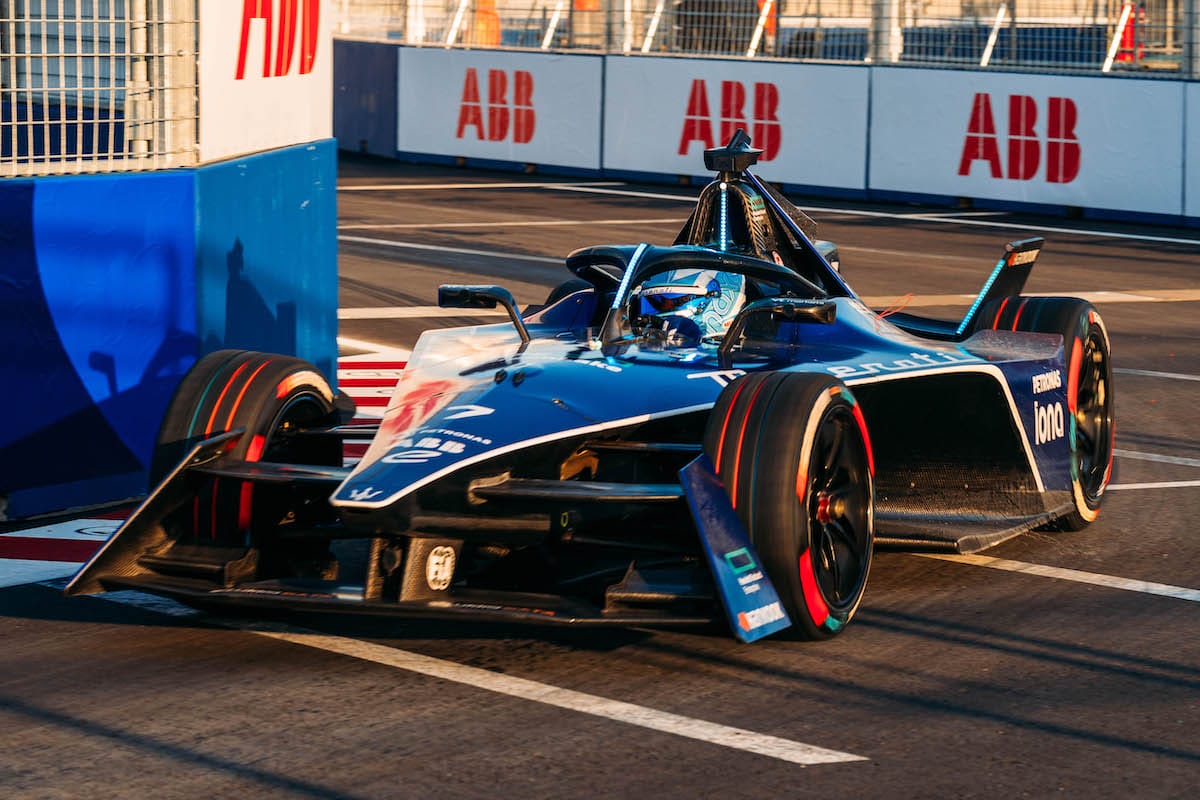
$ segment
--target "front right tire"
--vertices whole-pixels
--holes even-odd
[[[708,423],[703,445],[792,621],[790,632],[802,639],[826,639],[839,633],[853,617],[864,595],[874,548],[874,480],[870,441],[862,413],[848,388],[833,377],[812,373],[751,373],[732,382],[721,393]]]

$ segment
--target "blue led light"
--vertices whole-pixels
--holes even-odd
[[[986,282],[983,288],[965,315],[956,332],[956,336],[961,336],[965,331],[968,325],[973,319],[976,312],[986,296],[992,285],[999,275],[1006,263],[1003,257],[998,263]]]
[[[720,187],[721,188],[719,222],[719,249],[725,252],[728,248],[728,223],[727,212],[728,208],[727,189],[727,184],[723,182]]]

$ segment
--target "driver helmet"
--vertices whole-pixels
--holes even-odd
[[[746,276],[735,273],[696,269],[675,269],[653,277],[644,283],[640,292],[641,314],[662,317],[688,318],[698,326],[702,337],[723,335],[745,304]]]

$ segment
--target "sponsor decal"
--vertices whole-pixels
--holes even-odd
[[[620,373],[623,371],[622,367],[597,359],[580,359],[571,362],[604,370],[611,373]]]
[[[449,546],[437,546],[430,551],[426,561],[426,580],[430,589],[437,591],[443,591],[449,587],[453,577],[456,560],[454,548]]]
[[[776,601],[755,609],[739,613],[738,618],[738,624],[743,630],[748,632],[773,622],[785,619],[785,614],[779,602]]]
[[[471,138],[468,134],[473,127],[475,140],[496,142],[509,140],[521,144],[530,142],[535,134],[536,114],[533,104],[534,79],[531,73],[524,70],[513,70],[511,79],[505,70],[487,70],[487,100],[485,117],[477,70],[471,66],[465,73],[456,133],[458,139]],[[510,105],[509,99],[510,85],[512,101]]]
[[[306,75],[312,73],[317,54],[321,0],[243,0],[243,13],[235,80],[245,80],[252,21],[261,20],[264,34],[262,78],[285,77],[291,71],[297,47],[299,43],[298,75]]]
[[[390,464],[408,464],[425,463],[444,454],[458,455],[465,451],[465,446],[463,442],[431,436],[424,436],[417,438],[410,437],[401,439],[395,443],[395,447],[404,448],[399,451],[384,456],[380,461]]]
[[[723,370],[694,373],[686,375],[688,380],[704,378],[710,378],[715,381],[722,387],[726,386],[738,377],[746,374],[745,370],[735,369],[733,370]]]
[[[1060,370],[1054,370],[1037,375],[1034,375],[1032,379],[1032,387],[1035,394],[1042,393],[1056,389],[1061,388],[1062,383]]]
[[[691,142],[701,141],[706,149],[727,142],[739,126],[749,131],[755,146],[763,150],[760,162],[772,161],[778,154],[782,143],[782,127],[778,120],[779,90],[775,84],[755,81],[748,92],[747,85],[737,81],[721,81],[719,89],[719,137],[714,138],[714,120],[710,111],[709,91],[705,79],[693,79],[688,99],[678,150],[678,155],[687,156]],[[747,120],[746,107],[752,97],[751,116]]]
[[[473,417],[490,415],[494,413],[494,409],[489,407],[479,405],[470,404],[464,405],[449,406],[446,410],[456,412],[445,416],[447,420],[468,418]]]
[[[353,489],[349,492],[348,496],[351,501],[368,501],[383,494],[383,490],[378,490],[373,487],[366,487],[359,489]]]
[[[426,428],[420,430],[419,433],[427,433],[440,435],[446,437],[451,437],[478,444],[487,446],[492,444],[492,439],[454,430],[438,428]]]
[[[744,547],[733,551],[725,553],[723,557],[735,575],[737,582],[744,594],[748,596],[760,591],[764,575],[748,549]]]
[[[872,362],[861,364],[828,366],[827,370],[835,376],[842,379],[894,372],[900,372],[928,367],[977,362],[982,360],[977,357],[963,353],[940,352],[934,353],[915,353],[909,353],[909,357],[888,362]]]
[[[1039,445],[1048,443],[1062,438],[1065,433],[1065,421],[1063,408],[1060,402],[1042,405],[1035,401],[1034,406],[1035,428],[1035,443]]]
[[[975,93],[973,101],[957,175],[968,176],[976,160],[985,162],[992,178],[1025,181],[1033,180],[1039,173],[1043,149],[1038,130],[1039,107],[1035,98],[1024,95],[1012,95],[1008,97],[1007,173],[1001,158],[1001,144],[994,119],[991,96],[986,93]],[[1081,147],[1075,132],[1078,112],[1075,101],[1062,97],[1049,97],[1045,106],[1046,114],[1044,144],[1045,161],[1044,180],[1049,183],[1070,183],[1078,176],[1081,165]]]

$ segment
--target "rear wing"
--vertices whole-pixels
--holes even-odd
[[[961,338],[973,325],[980,308],[986,303],[994,299],[1020,294],[1044,244],[1044,238],[1034,237],[1028,239],[1007,243],[1004,249],[1004,253],[955,332],[956,338]]]

